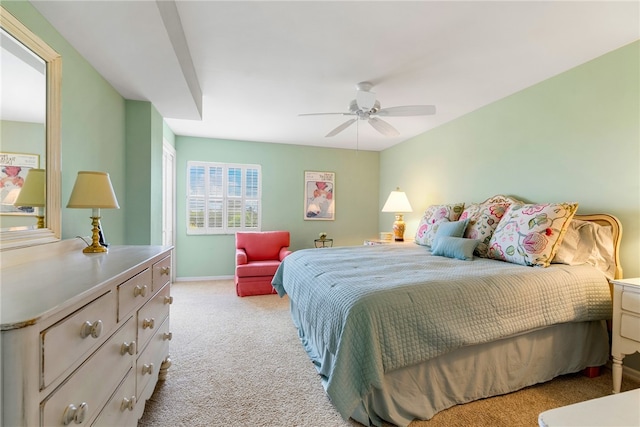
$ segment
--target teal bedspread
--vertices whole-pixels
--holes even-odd
[[[300,250],[288,256],[278,269],[272,283],[280,296],[289,295],[293,319],[303,344],[324,380],[325,388],[332,402],[343,417],[347,420],[372,387],[379,387],[385,373],[433,358],[458,348],[496,340],[554,324],[611,318],[611,302],[608,283],[602,274],[590,266],[570,266],[554,264],[547,268],[526,267],[499,261],[477,258],[472,261],[464,261],[431,255],[426,248],[412,244],[351,247]]]

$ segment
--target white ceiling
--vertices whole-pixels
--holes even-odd
[[[127,99],[151,101],[177,135],[322,146],[382,150],[640,38],[640,10],[638,1],[491,1],[282,1],[32,1],[31,2],[76,49]],[[436,104],[438,113],[433,116],[384,118],[401,132],[399,137],[383,137],[363,121],[330,139],[323,136],[348,118],[341,116],[298,117],[298,113],[346,111],[355,94],[355,83],[366,80],[371,81],[383,108],[401,105]]]

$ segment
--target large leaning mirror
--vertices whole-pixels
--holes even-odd
[[[2,88],[0,106],[0,251],[53,242],[60,239],[61,229],[60,120],[61,56],[34,34],[5,9],[0,6],[0,81]],[[45,186],[41,203],[32,200],[22,204],[28,191],[27,184],[35,181]],[[38,182],[36,177],[44,178]]]

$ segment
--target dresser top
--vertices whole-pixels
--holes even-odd
[[[81,249],[61,251],[52,250],[52,256],[38,258],[32,261],[0,268],[0,330],[6,330],[19,328],[38,323],[52,313],[60,311],[95,295],[96,297],[111,284],[125,280],[143,270],[145,263],[158,261],[168,255],[172,248],[165,246],[141,246],[110,246],[107,253],[95,254],[84,254]]]

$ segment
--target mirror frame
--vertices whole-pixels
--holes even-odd
[[[6,31],[43,60],[46,64],[46,121],[45,125],[46,147],[46,195],[45,228],[39,229],[13,230],[0,231],[0,251],[60,241],[61,235],[61,91],[62,64],[61,56],[46,43],[32,32],[4,8],[0,5],[0,27]]]

